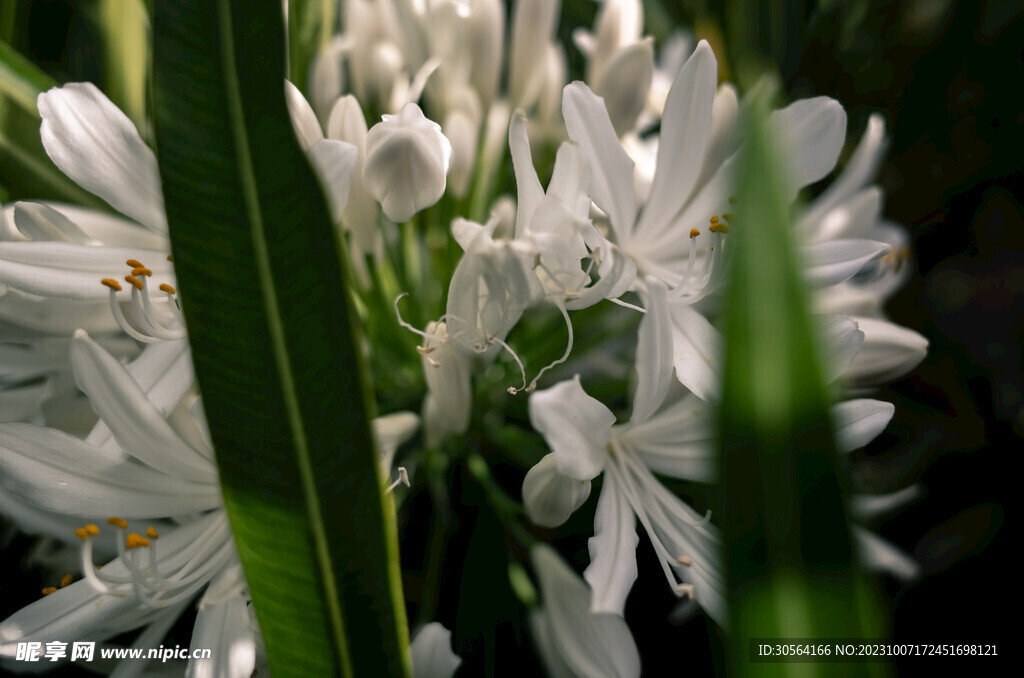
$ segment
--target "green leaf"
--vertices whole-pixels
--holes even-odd
[[[13,198],[36,198],[57,200],[97,207],[102,206],[102,202],[70,181],[50,160],[41,144],[39,130],[41,121],[36,104],[37,95],[58,84],[5,42],[0,41],[0,184],[6,186]]]
[[[157,147],[175,264],[197,374],[216,451],[225,501],[274,676],[408,676],[411,664],[397,558],[397,541],[391,497],[385,494],[368,423],[372,408],[349,299],[343,284],[346,261],[340,233],[333,229],[319,184],[293,134],[284,96],[284,28],[280,1],[221,0],[196,3],[159,0],[154,13],[154,104]]]
[[[100,0],[95,8],[97,24],[103,35],[104,61],[104,90],[115,104],[126,113],[139,129],[146,133],[147,83],[150,50],[149,39],[149,19],[143,0]]]
[[[719,415],[722,443],[723,518],[730,608],[732,671],[735,675],[789,675],[793,664],[753,664],[748,661],[749,641],[755,638],[872,638],[859,610],[859,582],[854,564],[843,489],[838,474],[818,341],[808,309],[808,293],[802,280],[779,158],[766,125],[767,96],[757,96],[748,117],[737,199],[728,245],[733,248],[727,307],[723,395]],[[828,664],[800,664],[807,675],[825,674]]]
[[[307,81],[312,62],[317,52],[328,44],[334,32],[338,5],[337,0],[290,0],[288,4],[288,34],[289,80],[308,96]]]

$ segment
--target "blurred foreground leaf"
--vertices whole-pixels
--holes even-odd
[[[157,146],[175,263],[197,374],[216,450],[225,502],[275,678],[287,676],[408,676],[410,659],[397,560],[397,542],[391,498],[384,494],[368,425],[372,408],[344,284],[344,253],[316,179],[293,134],[284,98],[285,48],[281,2],[222,0],[197,3],[157,0],[154,15],[154,103]]]
[[[722,433],[723,525],[730,596],[731,675],[826,675],[833,664],[749,663],[749,639],[873,638],[884,634],[864,624],[842,487],[839,481],[819,346],[808,310],[808,294],[801,277],[781,166],[767,128],[767,97],[758,95],[746,123],[747,140],[740,171],[733,240],[732,278],[728,295],[723,396],[719,418]],[[845,676],[867,671],[866,665],[844,664]]]

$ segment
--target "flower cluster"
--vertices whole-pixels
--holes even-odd
[[[559,2],[521,0],[513,6],[505,70],[505,8],[502,0],[356,1],[345,3],[344,30],[312,63],[309,102],[292,83],[283,83],[296,137],[322,182],[335,225],[345,232],[364,312],[395,335],[400,325],[423,339],[407,361],[422,373],[421,416],[401,412],[373,422],[388,476],[397,450],[422,427],[423,448],[437,451],[473,425],[475,385],[502,358],[521,375],[502,397],[528,394],[529,423],[550,449],[522,478],[522,504],[529,521],[545,529],[563,525],[601,483],[583,581],[546,546],[533,546],[532,561],[543,598],[529,618],[541,659],[554,675],[639,675],[640,659],[622,615],[637,573],[638,522],[655,550],[672,593],[695,600],[717,624],[728,627],[721,535],[712,515],[700,514],[662,483],[660,475],[704,485],[716,483],[714,409],[721,390],[722,337],[715,326],[735,231],[748,227],[733,216],[744,103],[732,85],[719,83],[718,63],[710,45],[675,34],[656,56],[637,0],[605,0],[593,30],[573,34],[586,60],[585,80],[569,83],[564,49],[555,39]],[[0,624],[0,657],[27,640],[102,640],[139,628],[138,647],[153,646],[188,607],[199,603],[192,647],[219,648],[210,660],[195,660],[190,674],[248,676],[261,660],[258,630],[222,502],[212,446],[197,388],[175,278],[156,157],[127,118],[93,85],[72,83],[39,96],[42,145],[61,171],[123,215],[28,200],[3,209],[0,231],[0,510],[24,528],[78,546],[81,573]],[[907,236],[881,216],[881,191],[870,184],[885,147],[883,120],[874,116],[845,167],[813,201],[799,209],[794,226],[826,351],[826,374],[842,398],[832,409],[839,451],[850,452],[873,440],[893,417],[892,405],[860,396],[911,371],[927,351],[925,338],[884,318],[883,303],[906,279]],[[586,392],[586,376],[564,371],[575,346],[573,314],[602,305],[640,316],[633,367],[617,377],[635,383],[628,419]],[[797,101],[773,113],[768,123],[781,148],[787,201],[833,172],[846,139],[846,113],[833,98]],[[441,213],[453,256],[425,270],[447,275],[429,282],[446,292],[444,306],[407,322],[399,311],[406,294],[414,306],[422,289],[393,289],[395,240],[435,237],[395,226]],[[567,338],[561,356],[538,368],[517,350],[516,329],[531,310],[548,306],[564,324]],[[450,676],[458,666],[447,630],[428,623],[412,643],[416,676]],[[911,577],[914,562],[874,534],[854,527],[864,563]],[[495,182],[507,149],[518,195],[501,198]],[[554,155],[546,187],[534,160]],[[411,478],[403,466],[390,490]],[[403,243],[418,252],[431,245]]]

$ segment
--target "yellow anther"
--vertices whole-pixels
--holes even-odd
[[[125,544],[127,549],[132,549],[140,547],[148,547],[150,543],[148,539],[136,533],[131,533],[127,535]]]
[[[686,556],[681,555],[676,558],[678,564],[686,566],[690,566],[693,564],[693,560]]]
[[[139,268],[144,267],[142,263],[135,259],[130,259],[126,261],[127,265],[133,268]]]
[[[131,274],[134,276],[144,275],[142,276],[152,276],[153,274],[151,270],[145,267],[140,266],[133,269]]]
[[[164,283],[159,286],[160,290],[170,294],[176,294],[175,288],[168,284]]]
[[[107,520],[108,524],[118,527],[123,528],[127,528],[128,524],[126,520],[116,517],[112,517]]]
[[[87,524],[84,528],[88,534],[93,536],[98,535],[100,531],[98,527],[94,524]]]
[[[730,221],[734,220],[734,214],[729,212],[724,212],[721,216],[724,220]]]
[[[60,588],[66,587],[72,583],[73,579],[72,574],[67,574],[60,580]]]
[[[730,231],[729,227],[723,223],[713,223],[709,228],[712,232],[719,233],[729,233]]]
[[[57,587],[47,587],[42,589],[42,594],[44,595],[48,595],[53,593],[57,591]]]
[[[700,235],[700,231],[696,228],[691,228],[689,235],[690,239],[694,239]]]
[[[729,204],[736,204],[737,200],[736,196],[730,196],[728,199]]]
[[[173,256],[172,254],[168,254],[167,257],[167,261],[169,261],[173,262]]]
[[[718,224],[719,222],[719,218],[717,215],[713,215],[710,219],[710,223],[713,224]]]
[[[122,287],[120,283],[116,280],[108,278],[105,278],[100,281],[103,285],[117,291],[121,291]]]
[[[83,528],[78,528],[74,530],[74,534],[80,538],[84,540],[89,536],[89,534],[86,528],[82,527]]]
[[[157,530],[151,526],[147,527],[146,534],[151,539],[158,539],[159,536]]]
[[[136,288],[140,291],[144,289],[144,285],[139,279],[132,275],[125,276],[125,280]]]

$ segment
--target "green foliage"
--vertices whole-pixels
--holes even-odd
[[[154,105],[156,138],[175,263],[197,374],[216,451],[225,501],[274,676],[404,676],[410,673],[407,631],[398,570],[396,530],[390,496],[385,495],[368,423],[373,410],[346,289],[344,244],[329,218],[318,182],[293,134],[284,97],[284,27],[280,3],[221,0],[206,3],[156,2],[154,17]]]

